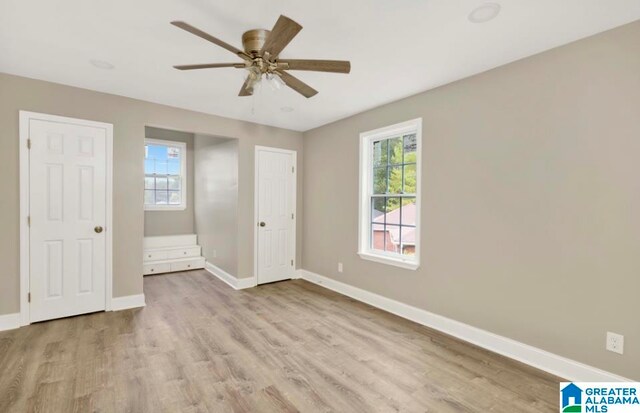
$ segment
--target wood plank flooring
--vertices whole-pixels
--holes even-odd
[[[147,308],[81,316],[35,324],[16,330],[0,333],[0,412],[297,412],[440,412],[447,413],[488,412],[557,412],[559,379],[301,280],[283,282],[237,292],[203,270],[144,277]]]

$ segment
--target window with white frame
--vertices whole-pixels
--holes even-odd
[[[420,190],[421,118],[367,132],[361,133],[360,162],[360,219],[359,254],[362,258],[410,269],[417,269],[419,265],[420,237]]]
[[[186,208],[186,143],[151,139],[145,139],[145,156],[144,163],[145,175],[144,206],[145,210],[182,210]]]

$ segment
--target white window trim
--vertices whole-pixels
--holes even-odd
[[[421,229],[420,216],[422,176],[421,172],[422,154],[422,117],[371,131],[360,133],[360,173],[359,192],[360,196],[359,203],[359,242],[358,255],[363,259],[416,271],[420,265],[420,254],[421,248],[420,235]],[[417,181],[415,198],[416,202],[416,232],[415,255],[410,257],[401,257],[396,254],[373,250],[370,246],[370,224],[372,220],[369,195],[372,191],[373,180],[372,175],[373,159],[372,142],[378,140],[411,132],[416,132],[416,171]]]
[[[185,210],[187,207],[187,150],[186,143],[182,142],[148,138],[145,138],[145,145],[150,144],[176,147],[180,148],[181,154],[181,205],[146,205],[143,197],[143,206],[145,211],[176,211]]]

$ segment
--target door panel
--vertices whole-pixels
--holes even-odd
[[[30,119],[29,124],[29,136],[31,143],[29,168],[30,210],[31,225],[29,230],[30,246],[30,290],[31,294],[30,313],[32,322],[103,310],[105,309],[106,253],[105,232],[97,233],[93,228],[106,225],[106,129],[56,121],[49,121]]]
[[[294,193],[295,181],[294,165],[295,161],[295,154],[291,152],[272,151],[267,148],[261,148],[256,151],[258,171],[256,171],[258,190],[257,214],[259,223],[264,223],[264,226],[258,226],[258,257],[257,276],[259,284],[277,281],[292,278],[294,271],[293,262],[295,255],[294,235],[295,225],[293,212],[295,205]]]

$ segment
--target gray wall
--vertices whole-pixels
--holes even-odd
[[[166,211],[144,211],[144,236],[151,236],[190,234],[194,233],[194,138],[194,134],[190,133],[150,127],[145,127],[145,136],[149,138],[179,142],[185,143],[187,150],[187,196],[186,209],[182,210]]]
[[[203,255],[207,260],[232,275],[237,276],[238,270],[238,141],[234,139],[225,139],[196,135],[195,140],[195,205],[196,231]]]
[[[303,268],[379,294],[634,379],[640,379],[640,299],[640,171],[640,21],[617,29],[335,122],[305,133],[304,218]],[[417,272],[362,260],[356,255],[358,230],[358,133],[419,117],[423,118],[422,230],[422,265]],[[624,334],[627,345],[623,356],[604,350],[607,330]],[[337,273],[337,262],[344,262],[344,273]]]
[[[7,175],[0,182],[0,232],[0,263],[0,314],[19,312],[19,209],[18,148],[18,110],[25,110],[112,123],[114,127],[114,220],[113,229],[114,245],[114,297],[142,294],[142,244],[144,232],[143,193],[143,166],[145,125],[197,133],[238,138],[239,149],[240,189],[238,202],[239,230],[239,244],[243,245],[238,271],[239,276],[247,277],[253,274],[253,192],[254,148],[256,144],[297,150],[302,156],[303,142],[302,133],[240,121],[68,86],[4,74],[0,74],[0,122],[2,126],[0,164]],[[298,210],[302,211],[302,180],[298,188]],[[298,168],[302,168],[303,157],[298,156]],[[297,249],[301,251],[301,233]]]

